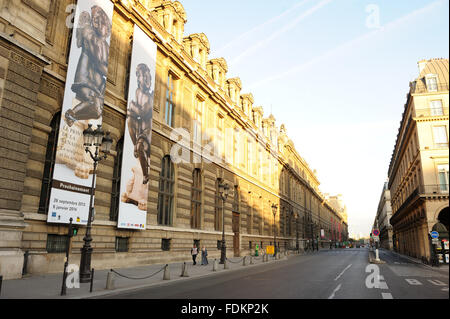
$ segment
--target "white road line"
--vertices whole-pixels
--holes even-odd
[[[394,299],[391,293],[382,293],[382,298],[385,299]]]
[[[380,289],[386,290],[389,289],[386,282],[385,281],[383,276],[381,275],[379,275],[379,284],[377,288]]]
[[[340,290],[340,289],[342,285],[343,284],[339,284],[335,290],[333,292],[328,299],[333,299],[335,297],[335,293]]]
[[[449,291],[449,287],[445,287],[440,290],[442,291]]]
[[[422,283],[415,279],[404,279],[411,285],[422,285]]]
[[[444,283],[438,280],[428,280],[429,282],[437,286],[446,286],[447,284],[448,283]]]
[[[336,281],[337,280],[344,274],[344,272],[352,266],[352,264],[348,265],[334,280]]]

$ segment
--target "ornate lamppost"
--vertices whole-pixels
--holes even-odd
[[[296,221],[296,250],[299,251],[299,231],[298,227],[299,221],[299,214],[300,213],[296,212],[294,213],[293,213],[295,217]]]
[[[81,250],[80,271],[80,283],[86,283],[91,281],[91,256],[92,252],[91,241],[92,243],[91,230],[94,210],[93,203],[95,182],[96,178],[98,162],[107,158],[107,156],[110,152],[113,141],[110,136],[110,132],[104,133],[101,125],[98,125],[96,130],[92,130],[92,124],[89,124],[87,129],[83,132],[84,144],[86,153],[89,153],[93,161],[94,168],[92,180],[92,186],[90,190],[90,194],[89,215],[87,223],[86,236],[83,238],[84,244]],[[93,154],[90,149],[91,145],[95,147],[95,151]],[[100,152],[105,155],[99,155]]]
[[[276,204],[272,204],[272,210],[274,218],[274,224],[273,222],[274,232],[274,256],[275,258],[277,253],[276,236],[276,231],[275,218],[277,213],[278,207]]]
[[[225,183],[221,182],[219,184],[219,193],[221,197],[222,201],[222,236],[221,249],[221,253],[220,264],[224,264],[226,259],[226,253],[225,232],[225,217],[224,204],[229,194],[229,185]]]

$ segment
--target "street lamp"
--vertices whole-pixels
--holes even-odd
[[[101,125],[98,125],[96,130],[92,130],[92,124],[89,124],[87,129],[83,133],[85,152],[90,154],[94,164],[94,168],[92,180],[92,186],[90,190],[90,194],[89,215],[87,223],[86,236],[83,238],[84,244],[81,250],[80,271],[80,283],[88,283],[91,279],[91,258],[92,250],[91,243],[92,239],[91,235],[91,231],[94,207],[93,206],[94,189],[97,171],[98,162],[107,158],[107,156],[110,152],[113,141],[110,136],[110,132],[104,133]],[[93,154],[90,149],[91,145],[95,147],[95,151]],[[103,155],[99,155],[99,150]]]
[[[275,257],[277,253],[276,238],[276,233],[275,218],[277,213],[278,207],[276,204],[272,204],[272,208],[274,219],[273,228],[274,226],[274,257]]]
[[[296,223],[296,250],[299,251],[299,231],[298,226],[299,220],[298,222],[299,218],[299,214],[298,212],[292,213],[295,215]]]
[[[229,194],[229,185],[225,183],[221,182],[219,184],[219,193],[222,199],[222,236],[221,251],[221,255],[220,264],[224,264],[226,259],[226,253],[225,232],[225,219],[224,204]]]

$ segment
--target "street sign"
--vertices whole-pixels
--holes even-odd
[[[434,238],[438,238],[439,237],[439,233],[436,231],[432,231],[430,234],[431,237]]]
[[[275,251],[274,246],[266,246],[266,254],[271,255],[273,255]]]
[[[378,237],[380,233],[381,232],[377,229],[374,229],[372,232],[375,237]]]

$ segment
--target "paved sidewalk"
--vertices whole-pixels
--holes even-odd
[[[122,269],[114,269],[119,274],[114,274],[114,290],[106,290],[107,277],[110,270],[94,270],[93,290],[90,294],[90,283],[80,284],[80,288],[67,289],[66,296],[61,296],[62,279],[63,273],[53,274],[35,275],[15,280],[4,280],[1,289],[0,299],[77,299],[95,297],[158,285],[162,285],[169,284],[175,281],[184,280],[188,280],[205,276],[212,276],[225,271],[234,271],[248,267],[256,267],[267,263],[280,262],[297,254],[292,253],[288,256],[282,254],[281,259],[276,260],[270,255],[268,262],[263,262],[262,256],[252,258],[254,264],[250,265],[250,256],[246,257],[247,266],[243,266],[243,257],[229,258],[227,263],[228,269],[224,269],[224,265],[219,264],[219,259],[217,259],[217,271],[213,271],[214,259],[209,259],[209,265],[202,265],[198,262],[196,266],[192,266],[192,260],[186,261],[188,277],[181,277],[182,272],[183,262],[169,264],[170,280],[164,280],[164,272],[165,264],[159,264]]]
[[[381,248],[380,247],[380,251],[382,251],[386,253],[391,253],[400,257],[408,260],[417,264],[419,264],[425,267],[430,269],[444,274],[449,275],[449,264],[440,264],[439,267],[434,267],[430,265],[425,264],[419,259],[405,255],[404,255],[392,250],[388,250]]]

